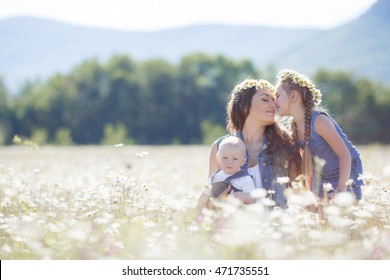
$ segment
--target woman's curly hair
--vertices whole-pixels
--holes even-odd
[[[273,164],[283,164],[287,162],[287,170],[290,178],[294,178],[299,175],[299,172],[301,164],[300,148],[294,140],[291,134],[285,129],[280,120],[276,119],[275,122],[265,127],[267,146],[267,153],[272,156]],[[227,106],[227,130],[232,134],[243,130],[244,124],[250,111],[253,97],[257,91],[255,87],[251,87],[240,91],[233,91],[230,96]]]

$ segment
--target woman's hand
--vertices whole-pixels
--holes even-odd
[[[247,193],[245,193],[240,191],[236,191],[238,192],[233,192],[234,197],[235,197],[241,201],[242,202],[246,204],[250,204],[255,202],[255,199],[252,197]],[[230,185],[216,198],[219,199],[223,198],[227,196],[231,189],[231,185]]]
[[[255,202],[255,198],[253,198],[253,197],[249,195],[251,194],[246,193],[239,191],[241,192],[234,192],[233,195],[241,201],[246,204],[251,204]]]

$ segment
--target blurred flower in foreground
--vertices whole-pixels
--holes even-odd
[[[347,207],[352,206],[353,203],[355,199],[351,193],[347,192],[343,192],[341,193],[336,193],[334,200],[335,205],[339,206],[340,207],[346,208]]]
[[[146,157],[146,156],[150,154],[147,152],[139,152],[141,153],[136,153],[136,156],[142,158]]]
[[[277,183],[284,184],[285,184],[289,183],[290,179],[289,177],[278,177],[277,179]]]

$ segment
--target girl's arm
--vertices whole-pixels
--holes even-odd
[[[337,132],[334,124],[331,119],[326,116],[322,114],[316,118],[314,125],[317,132],[330,146],[339,158],[339,171],[338,192],[346,191],[346,182],[350,179],[351,165],[351,157],[350,153],[342,139]]]

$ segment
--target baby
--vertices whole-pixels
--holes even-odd
[[[206,194],[216,197],[224,191],[230,185],[232,191],[241,191],[245,193],[249,193],[255,189],[254,181],[253,180],[246,170],[241,169],[241,166],[246,163],[246,148],[244,142],[239,138],[235,136],[229,136],[221,141],[216,157],[220,167],[209,179],[209,184],[212,188],[206,189]]]

